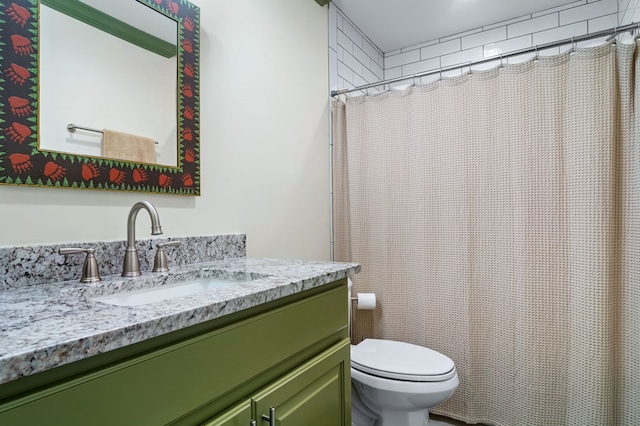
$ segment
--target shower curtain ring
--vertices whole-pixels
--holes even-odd
[[[614,31],[611,37],[610,41],[613,45],[614,44],[617,42],[617,37],[618,33],[617,26],[615,26],[614,29]],[[632,31],[631,34],[632,35],[633,35]]]

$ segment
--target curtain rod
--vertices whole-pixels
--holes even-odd
[[[428,71],[368,84],[349,89],[333,90],[330,93],[332,97],[338,96],[342,94],[346,94],[351,92],[364,90],[378,86],[382,86],[393,83],[427,76],[458,69],[469,66],[469,67],[495,61],[497,58],[501,60],[512,57],[541,50],[579,42],[601,37],[608,35],[607,41],[614,39],[618,34],[633,30],[640,29],[640,23],[634,23],[623,26],[616,27],[588,34],[565,39],[518,50],[500,55],[494,55],[492,57]]]

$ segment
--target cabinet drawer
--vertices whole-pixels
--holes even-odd
[[[89,424],[96,425],[156,425],[168,423],[207,404],[318,342],[335,335],[340,339],[346,335],[347,318],[346,285],[224,327],[81,377],[34,393],[27,397],[0,406],[0,425],[31,425],[36,424],[59,425]]]

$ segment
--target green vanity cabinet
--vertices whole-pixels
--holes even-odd
[[[309,424],[350,425],[350,383],[347,299],[347,285],[345,279],[289,296],[175,332],[20,379],[0,386],[0,426],[37,425],[175,425],[251,425],[252,415],[267,414],[274,406],[281,426]],[[258,419],[257,425],[269,425],[268,421]]]
[[[338,426],[347,426],[351,424],[350,407],[350,370],[349,363],[350,341],[346,339],[310,360],[241,403],[207,422],[204,426],[249,426],[254,419],[257,425],[277,424],[283,426],[317,425]]]
[[[254,417],[252,413],[252,403],[249,398],[221,414],[216,416],[205,424],[204,426],[252,426],[252,422]],[[256,425],[260,423],[256,423]]]

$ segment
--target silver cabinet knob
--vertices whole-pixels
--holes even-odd
[[[164,249],[166,247],[176,247],[182,244],[180,240],[170,241],[171,242],[159,243],[157,245],[157,249],[155,257],[154,262],[153,272],[165,272],[169,271],[166,253]]]
[[[80,282],[85,283],[91,283],[101,281],[97,261],[94,255],[94,248],[89,248],[87,249],[71,247],[71,248],[59,248],[59,254],[67,256],[67,255],[79,253],[86,253],[86,257],[83,266],[82,274]]]

